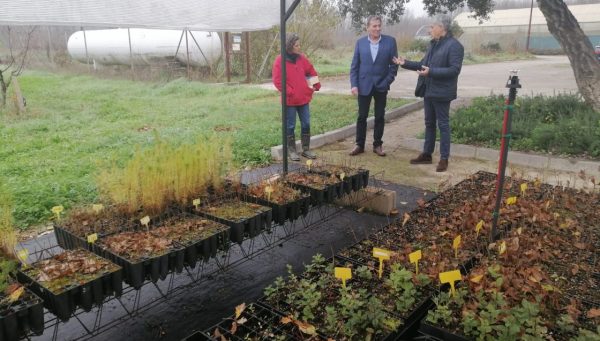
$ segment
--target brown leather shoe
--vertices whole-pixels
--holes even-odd
[[[448,166],[448,160],[441,159],[438,164],[436,168],[436,172],[444,172],[447,170]]]
[[[361,146],[356,146],[349,154],[350,156],[354,156],[359,154],[364,153],[364,148],[360,147]]]
[[[386,154],[383,150],[382,146],[381,145],[373,148],[373,152],[377,154],[377,155],[382,157],[386,156]]]
[[[410,160],[410,164],[432,164],[432,156],[428,154],[421,153],[418,157]]]

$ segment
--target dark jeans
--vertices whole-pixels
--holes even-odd
[[[371,99],[372,97],[374,100],[374,115],[375,119],[374,130],[374,138],[373,145],[374,147],[381,146],[383,143],[382,139],[384,131],[385,119],[385,110],[387,99],[387,92],[379,92],[373,89],[371,93],[368,96],[358,95],[358,115],[356,127],[356,145],[364,149],[365,144],[367,125],[367,119],[370,107]]]
[[[296,113],[298,113],[301,125],[301,134],[310,134],[310,113],[309,104],[298,106],[288,106],[287,109],[286,118],[287,136],[294,135],[295,131],[296,121]]]
[[[450,134],[449,115],[450,101],[437,101],[432,99],[424,98],[425,124],[425,139],[423,153],[430,155],[434,152],[437,131],[436,126],[436,121],[440,131],[440,159],[447,160],[449,159],[450,151]]]

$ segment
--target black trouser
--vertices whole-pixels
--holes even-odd
[[[362,95],[358,95],[358,115],[356,127],[357,127],[356,136],[356,145],[364,149],[366,136],[367,124],[367,119],[370,107],[371,98],[374,98],[374,114],[375,118],[374,131],[374,138],[373,145],[374,147],[381,146],[383,142],[382,139],[384,131],[385,117],[385,110],[387,98],[387,92],[379,92],[374,89],[369,95],[364,96]]]

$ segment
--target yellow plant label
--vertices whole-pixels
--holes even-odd
[[[458,250],[461,244],[461,235],[458,235],[458,236],[454,238],[452,246],[455,252],[455,257],[458,257]]]
[[[195,208],[198,209],[201,201],[200,200],[198,197],[196,200],[195,198],[192,202]]]
[[[516,204],[517,200],[517,197],[513,196],[514,197],[510,197],[506,199],[506,205],[511,205]]]
[[[528,187],[527,183],[522,183],[520,186],[520,188],[522,196],[524,196],[526,191],[528,188]]]
[[[99,214],[104,208],[105,207],[101,204],[93,204],[92,207],[93,211],[97,214]]]
[[[342,285],[345,289],[346,285],[346,280],[348,280],[352,278],[351,268],[339,267],[335,267],[334,272],[335,277],[342,280]]]
[[[343,171],[340,175],[340,179],[343,181],[345,177],[345,173]]]
[[[24,292],[24,288],[25,287],[21,286],[10,294],[9,296],[9,300],[10,302],[14,302],[18,300],[23,293]]]
[[[273,188],[269,185],[270,186],[266,186],[264,190],[267,195],[267,200],[270,201],[270,197],[272,192],[273,192]]]
[[[91,234],[87,236],[87,242],[92,244],[96,242],[95,241],[99,238],[98,237],[97,233],[93,233],[95,234]]]
[[[415,264],[415,268],[416,272],[414,273],[418,274],[419,272],[419,266],[418,268],[419,261],[422,257],[422,252],[420,249],[409,254],[409,260],[410,262]]]
[[[140,221],[142,225],[146,226],[147,229],[148,227],[148,225],[150,221],[150,217],[148,216],[146,216],[142,218],[141,217]]]
[[[378,258],[379,260],[379,278],[381,278],[382,277],[384,260],[389,260],[391,255],[391,251],[379,248],[373,248],[373,257]]]
[[[442,284],[449,283],[451,287],[451,293],[453,297],[455,294],[455,283],[456,281],[460,281],[462,278],[461,274],[459,270],[454,270],[445,272],[439,274],[439,279]]]
[[[476,226],[476,236],[478,236],[480,232],[484,225],[484,221],[482,220],[480,220],[478,224]]]
[[[56,206],[52,207],[51,211],[56,215],[57,219],[60,219],[60,214],[64,211],[64,207],[61,205]]]
[[[17,256],[21,263],[26,264],[26,262],[28,258],[29,254],[27,249],[23,248],[25,249],[22,249],[17,252]]]
[[[313,161],[310,159],[306,161],[306,165],[307,165],[309,172],[311,167],[312,166],[313,162]]]
[[[500,244],[499,249],[499,254],[501,255],[506,252],[506,242],[504,241]]]

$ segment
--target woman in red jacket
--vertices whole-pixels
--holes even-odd
[[[300,46],[298,34],[290,34],[286,40],[286,78],[287,100],[286,125],[288,145],[288,155],[292,161],[299,161],[300,158],[296,150],[295,136],[296,114],[297,111],[301,124],[301,134],[302,156],[313,160],[316,156],[310,149],[310,115],[309,104],[312,98],[313,92],[319,90],[321,86],[319,82],[317,73],[313,66],[304,54],[300,54]],[[272,80],[277,89],[281,92],[281,55],[275,59],[272,71]]]

